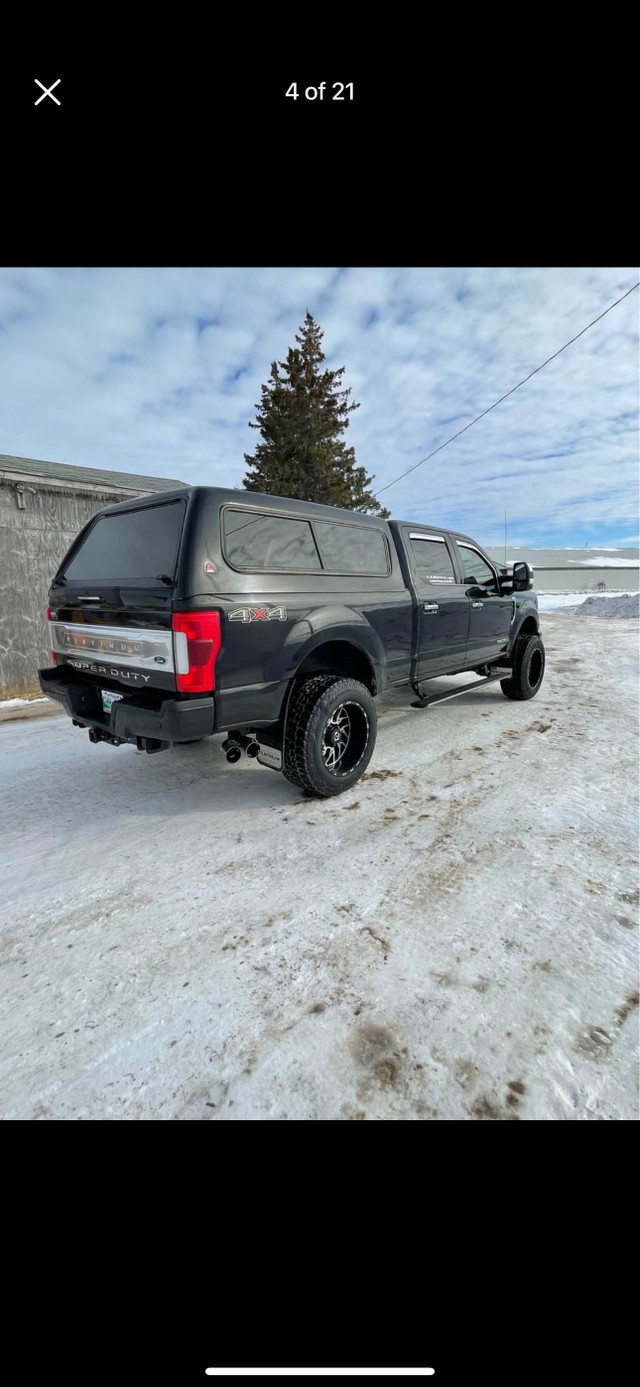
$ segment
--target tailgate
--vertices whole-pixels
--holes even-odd
[[[100,511],[78,536],[56,575],[50,593],[49,627],[51,648],[57,663],[64,662],[83,675],[117,690],[176,692],[172,607],[180,544],[186,510],[186,499],[174,494],[140,499]]]
[[[141,690],[147,688],[174,692],[176,687],[173,640],[173,632],[169,629],[143,628],[125,625],[95,624],[85,621],[56,619],[53,615],[49,620],[51,650],[58,656],[58,664],[63,660],[79,672],[102,679],[106,685]]]

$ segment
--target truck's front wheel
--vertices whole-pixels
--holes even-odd
[[[287,717],[284,750],[284,774],[292,782],[319,797],[329,797],[346,791],[360,778],[370,761],[375,744],[377,721],[373,697],[361,682],[332,675],[319,675],[299,680],[292,691]]]
[[[512,677],[501,681],[502,692],[507,698],[521,701],[530,699],[536,695],[542,683],[545,669],[545,652],[542,639],[537,633],[518,637],[514,654]]]

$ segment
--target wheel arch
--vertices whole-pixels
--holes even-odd
[[[291,676],[292,680],[302,676],[320,673],[330,673],[353,679],[364,684],[371,694],[375,695],[379,687],[379,681],[375,662],[371,653],[364,649],[362,645],[350,637],[340,636],[334,638],[322,639],[304,651]]]
[[[512,643],[515,643],[516,638],[522,635],[539,634],[539,618],[537,613],[529,611],[523,618],[513,634]]]

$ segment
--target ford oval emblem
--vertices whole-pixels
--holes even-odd
[[[154,657],[154,662],[160,664],[165,664],[166,662],[166,658],[161,656],[158,656]]]

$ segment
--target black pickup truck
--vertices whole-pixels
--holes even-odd
[[[226,760],[234,763],[245,751],[315,796],[332,796],[350,787],[367,769],[376,739],[375,695],[394,686],[407,685],[421,708],[471,687],[466,684],[430,698],[425,686],[434,677],[472,671],[484,681],[497,679],[506,697],[520,701],[535,696],[543,680],[545,659],[531,571],[526,562],[500,569],[471,538],[434,526],[381,519],[330,507],[237,490],[191,486],[102,509],[80,533],[59,568],[50,590],[48,616],[53,667],[38,671],[43,692],[58,701],[93,742],[132,743],[149,752],[223,732]]]

